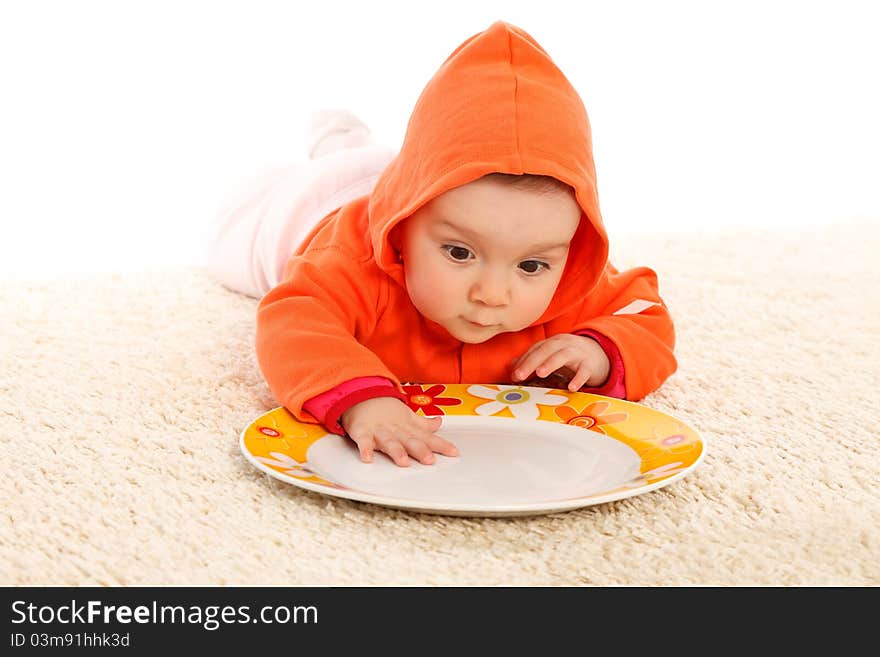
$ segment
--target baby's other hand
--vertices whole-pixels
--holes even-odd
[[[429,418],[416,415],[406,404],[393,397],[377,397],[355,404],[342,414],[340,421],[350,438],[357,444],[362,462],[368,463],[372,461],[374,450],[387,454],[396,465],[405,467],[410,465],[410,456],[423,464],[433,464],[435,460],[434,452],[453,457],[458,455],[458,450],[453,444],[435,434],[442,424],[442,419],[438,417]]]
[[[539,379],[553,381],[556,388],[566,387],[571,391],[578,391],[582,386],[595,387],[601,386],[607,379],[610,372],[610,361],[598,342],[589,337],[571,334],[559,334],[536,343],[520,357],[511,363],[511,379],[516,382],[528,380],[533,372]]]

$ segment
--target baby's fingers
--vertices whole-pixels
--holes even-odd
[[[428,417],[423,419],[416,417],[421,422],[420,426],[422,430],[418,435],[424,442],[428,450],[432,453],[436,452],[448,456],[459,456],[458,451],[454,444],[435,434],[442,426],[442,418],[438,416]],[[432,455],[430,463],[435,460]],[[429,462],[421,459],[420,459],[424,463]]]
[[[568,385],[568,389],[573,392],[580,390],[585,385],[591,374],[590,369],[585,364],[581,364],[574,376],[571,379]]]
[[[377,448],[384,453],[397,465],[403,467],[409,467],[410,461],[407,449],[399,438],[383,436],[377,438],[376,442]]]
[[[456,446],[447,440],[439,436],[433,435],[428,440],[428,445],[432,451],[446,456],[455,457],[460,456]]]
[[[551,360],[558,355],[560,351],[556,345],[548,341],[544,341],[531,349],[523,356],[515,367],[512,373],[512,377],[514,381],[523,380],[529,378],[532,373],[539,377],[543,377],[555,369],[547,369]],[[548,373],[543,373],[545,369]]]
[[[365,463],[369,463],[373,461],[374,443],[372,436],[367,435],[365,436],[358,435],[358,436],[348,433],[349,437],[354,441],[358,448],[361,461]]]
[[[436,461],[434,455],[428,444],[423,440],[419,438],[409,438],[404,440],[407,452],[414,458],[423,464],[430,465]]]

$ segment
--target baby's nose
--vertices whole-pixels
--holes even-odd
[[[480,279],[471,289],[471,301],[489,306],[497,307],[509,304],[509,288],[506,283],[499,277],[493,277],[487,276]]]

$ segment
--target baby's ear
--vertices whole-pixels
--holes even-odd
[[[403,219],[392,228],[388,235],[388,242],[397,256],[399,260],[402,260],[403,246],[402,226],[407,220]]]

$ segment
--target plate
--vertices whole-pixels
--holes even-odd
[[[459,457],[438,455],[434,465],[423,465],[412,459],[410,467],[398,467],[384,454],[376,453],[372,464],[361,463],[354,441],[328,432],[319,425],[299,422],[284,408],[280,406],[258,417],[241,432],[240,445],[243,455],[256,467],[271,476],[301,488],[331,496],[419,512],[474,516],[508,516],[553,513],[626,498],[667,486],[694,469],[705,455],[705,444],[693,429],[676,418],[640,404],[594,394],[527,386],[503,385],[423,384],[403,386],[409,407],[419,415],[443,417],[439,434],[457,445]]]

